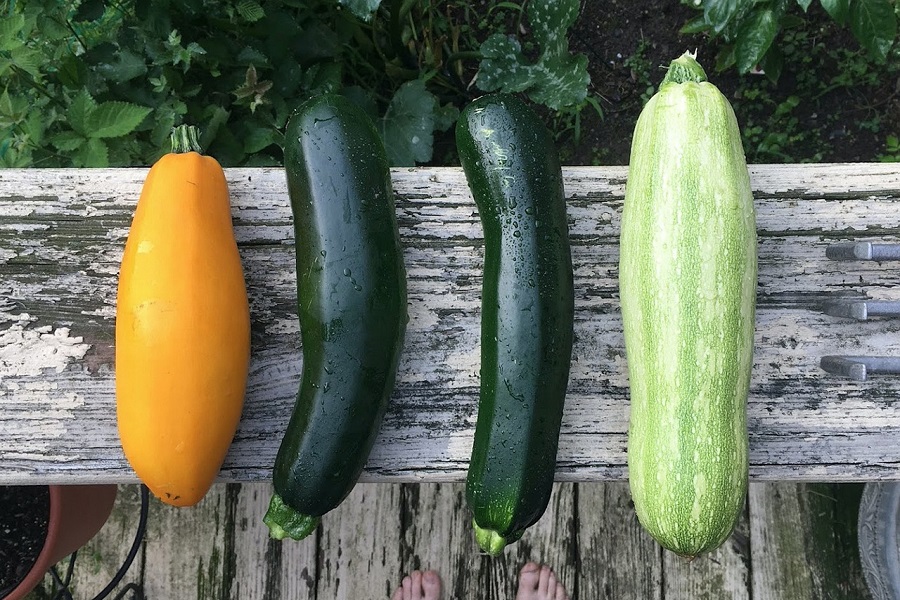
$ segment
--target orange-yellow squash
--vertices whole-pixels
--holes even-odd
[[[249,306],[242,268],[232,226],[228,190],[223,171],[216,160],[187,149],[196,147],[196,129],[176,131],[185,141],[176,145],[173,135],[173,152],[162,157],[150,170],[143,187],[124,252],[119,279],[116,327],[116,386],[118,429],[124,453],[138,476],[161,501],[178,506],[191,506],[204,497],[219,471],[236,430],[242,410],[249,364],[250,344]]]

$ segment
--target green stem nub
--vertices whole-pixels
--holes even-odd
[[[321,521],[320,517],[307,515],[298,512],[286,504],[278,494],[273,494],[269,507],[263,519],[264,523],[268,526],[272,538],[280,540],[289,537],[295,540],[302,540],[315,530]]]
[[[672,83],[681,83],[692,82],[701,83],[707,81],[707,77],[705,72],[701,65],[696,61],[696,55],[686,51],[683,55],[671,62],[666,75],[660,86]]]
[[[495,557],[500,555],[507,544],[508,540],[495,531],[490,529],[483,529],[473,520],[476,540],[480,547],[489,555]]]
[[[196,126],[188,125],[180,125],[174,128],[170,137],[171,143],[171,152],[176,154],[192,152],[203,153],[199,141],[200,132]]]

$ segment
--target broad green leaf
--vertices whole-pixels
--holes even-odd
[[[23,46],[25,42],[20,35],[25,25],[25,17],[21,14],[16,14],[0,19],[0,51],[8,51]]]
[[[836,22],[842,25],[846,23],[848,18],[850,0],[819,0],[822,6]]]
[[[76,150],[88,140],[85,137],[74,131],[69,130],[58,133],[50,138],[50,143],[59,150],[69,152]]]
[[[74,98],[68,108],[67,114],[69,125],[77,132],[88,138],[91,118],[98,105],[86,89],[82,89]]]
[[[240,0],[238,3],[236,8],[238,13],[248,22],[255,22],[265,17],[265,12],[262,6],[253,0]]]
[[[340,4],[349,8],[354,15],[365,21],[370,21],[374,13],[378,8],[381,3],[381,0],[339,0]]]
[[[779,30],[779,20],[774,10],[770,8],[762,8],[755,11],[742,25],[738,33],[735,46],[735,54],[736,62],[739,73],[746,73],[758,65],[768,50]]]
[[[223,127],[227,122],[231,113],[219,105],[210,105],[204,113],[204,121],[199,124],[201,131],[200,143],[202,148],[208,148],[212,146],[218,135],[220,128],[224,129]]]
[[[28,73],[37,80],[41,80],[41,73],[40,68],[45,59],[39,50],[23,46],[12,49],[9,53],[12,62],[20,69]]]
[[[812,0],[797,0],[798,4],[802,8],[804,12],[807,12],[812,2]]]
[[[255,154],[278,141],[277,131],[269,127],[253,127],[244,135],[244,152],[248,154]]]
[[[561,60],[546,64],[546,68],[541,77],[541,84],[529,91],[529,95],[532,100],[555,110],[579,105],[585,100],[590,79],[587,73],[587,57],[583,55],[569,57],[567,60]]]
[[[715,68],[719,73],[733,66],[736,61],[736,53],[734,44],[730,44],[721,48],[716,57],[716,64]]]
[[[776,84],[783,70],[784,60],[783,52],[776,46],[774,45],[769,48],[762,61],[761,66],[767,78]]]
[[[580,3],[576,0],[531,0],[527,7],[527,15],[536,39],[541,47],[543,55],[561,56],[568,53],[568,45],[567,32],[577,18],[580,8]]]
[[[110,138],[122,136],[132,132],[153,109],[125,102],[112,101],[99,104],[91,115],[88,124],[87,135],[91,138]]]
[[[71,153],[72,166],[77,167],[100,168],[109,167],[109,154],[108,149],[104,141],[96,138],[92,138],[85,141],[86,142]]]
[[[747,5],[752,4],[753,0],[704,0],[704,16],[706,21],[713,29],[717,33],[721,33],[733,18]]]
[[[437,99],[425,87],[424,81],[418,79],[402,84],[393,97],[381,122],[381,130],[389,162],[393,166],[414,166],[418,162],[428,162],[432,156],[433,133],[435,128],[435,111],[437,107]]]
[[[123,50],[117,54],[113,62],[98,65],[96,71],[109,80],[118,83],[129,81],[146,73],[147,67],[144,58],[128,50]]]
[[[500,90],[510,93],[522,92],[534,83],[534,77],[533,68],[527,64],[521,53],[521,46],[516,39],[500,34],[492,34],[480,47],[482,58],[479,68],[477,83],[479,89],[489,92]]]
[[[853,0],[850,6],[850,25],[854,35],[862,46],[880,61],[885,61],[897,34],[897,17],[892,4],[889,0]]]
[[[441,131],[445,131],[455,124],[459,116],[459,109],[451,103],[448,103],[443,106],[436,109],[435,114],[435,130]]]
[[[587,59],[582,55],[575,56],[569,52],[567,32],[577,17],[580,5],[578,0],[532,0],[528,5],[528,18],[541,52],[536,63],[531,63],[523,56],[520,44],[516,39],[499,34],[492,34],[481,46],[482,61],[479,66],[477,86],[484,91],[527,92],[530,98],[555,110],[581,104],[586,97],[590,78],[587,72]]]
[[[710,26],[704,17],[700,16],[693,19],[684,25],[679,31],[680,34],[696,34],[705,32],[709,30]]]

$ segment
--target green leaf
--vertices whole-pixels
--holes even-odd
[[[520,43],[513,38],[497,34],[490,36],[481,46],[482,61],[479,66],[477,83],[479,88],[485,91],[501,90],[508,93],[526,91],[531,99],[555,110],[580,105],[586,97],[590,78],[587,72],[587,58],[582,55],[573,55],[569,52],[567,33],[577,17],[580,6],[579,0],[532,0],[528,5],[528,19],[541,52],[536,63],[530,64],[522,54]]]
[[[134,130],[153,109],[125,102],[112,101],[102,103],[94,110],[89,119],[87,133],[89,138],[111,138],[126,135]]]
[[[719,73],[733,66],[736,61],[736,53],[734,44],[729,44],[721,48],[716,57],[716,64],[715,68]]]
[[[807,12],[812,2],[812,0],[797,0],[798,4],[803,10],[805,12]]]
[[[0,51],[8,51],[24,45],[24,41],[20,35],[25,25],[25,17],[21,14],[16,14],[0,19]]]
[[[116,83],[126,82],[143,75],[147,72],[147,68],[144,58],[128,50],[124,50],[116,54],[115,62],[99,64],[97,68],[97,72],[109,80]]]
[[[837,23],[842,25],[846,23],[849,15],[849,6],[850,0],[819,0],[822,6]]]
[[[693,19],[684,25],[679,31],[679,33],[687,35],[703,33],[709,30],[710,26],[706,21],[705,17],[701,16]]]
[[[354,15],[363,20],[369,22],[381,3],[381,0],[339,0],[340,4],[349,8]]]
[[[784,53],[776,46],[771,46],[762,61],[761,66],[767,78],[776,84],[783,70],[784,60]]]
[[[278,142],[279,140],[278,132],[273,128],[269,127],[252,127],[244,137],[244,152],[248,154],[256,154],[269,146]]]
[[[768,50],[779,30],[779,19],[775,12],[772,8],[758,9],[742,24],[737,36],[735,48],[735,58],[739,73],[746,73],[758,65]]]
[[[50,138],[50,143],[59,150],[69,152],[76,150],[88,140],[85,137],[78,133],[70,130],[61,132]]]
[[[247,21],[253,23],[265,17],[265,12],[262,6],[253,0],[241,0],[236,7],[238,14]]]
[[[521,53],[521,47],[518,41],[502,34],[493,34],[479,47],[482,58],[479,68],[477,83],[479,89],[490,92],[502,89],[506,93],[522,92],[534,83],[534,69],[526,63]]]
[[[435,113],[437,102],[435,96],[426,90],[424,81],[418,79],[402,84],[393,97],[381,122],[381,130],[389,161],[392,166],[414,166],[418,162],[428,162],[432,156],[433,133],[435,128]]]
[[[28,73],[36,79],[41,79],[41,74],[40,67],[46,61],[43,55],[39,50],[23,46],[12,49],[9,54],[12,61],[18,68]]]
[[[854,0],[850,5],[850,27],[859,43],[878,60],[883,62],[887,57],[897,33],[897,17],[890,0]]]
[[[75,97],[70,104],[67,112],[68,122],[71,127],[77,132],[87,137],[90,126],[91,116],[98,106],[87,90],[83,88]]]
[[[743,8],[753,3],[753,0],[705,0],[703,4],[705,20],[713,29],[717,33],[721,33],[733,18],[735,18]]]
[[[101,139],[91,138],[83,145],[76,150],[72,156],[73,165],[76,167],[103,168],[109,166],[109,155],[107,146]]]

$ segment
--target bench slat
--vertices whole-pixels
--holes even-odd
[[[751,478],[775,480],[865,480],[900,477],[900,378],[877,376],[862,384],[827,374],[817,364],[825,354],[874,354],[900,356],[900,321],[884,319],[860,323],[823,315],[820,304],[834,298],[900,300],[900,264],[828,261],[824,252],[829,243],[853,240],[897,242],[900,237],[900,164],[819,165],[760,165],[751,167],[759,230],[759,285],[755,359],[749,408]],[[114,318],[118,263],[146,169],[0,170],[0,483],[136,482],[119,446],[115,422],[114,375]],[[392,173],[408,276],[410,322],[395,393],[363,481],[464,481],[477,411],[482,237],[474,204],[459,168],[394,169]],[[558,460],[558,479],[572,481],[622,479],[626,476],[627,378],[617,292],[618,231],[627,170],[623,167],[573,167],[564,169],[576,286],[575,348]],[[220,478],[225,481],[267,480],[295,397],[301,365],[290,211],[282,169],[227,169],[235,225],[251,299],[253,356],[245,413]]]

